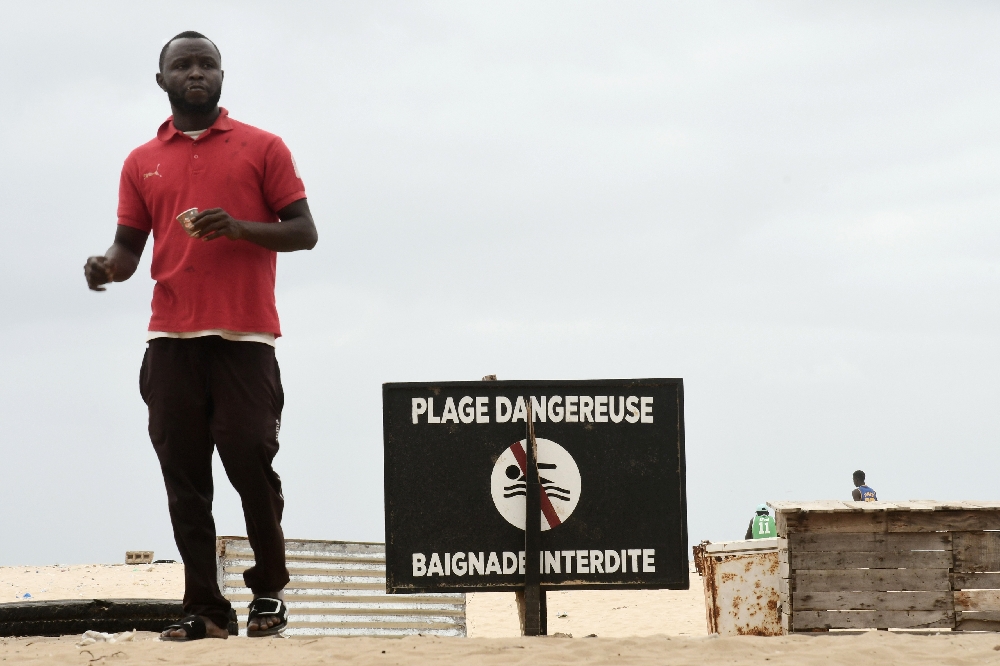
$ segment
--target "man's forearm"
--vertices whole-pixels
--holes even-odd
[[[116,242],[106,251],[105,256],[109,262],[112,273],[111,276],[113,282],[121,282],[130,278],[136,270],[140,260],[140,256],[121,244]]]
[[[128,226],[119,224],[117,228],[112,246],[101,256],[90,256],[83,268],[89,289],[96,291],[104,291],[104,285],[110,282],[120,282],[128,279],[134,274],[139,262],[149,234],[144,231]]]
[[[287,252],[312,249],[319,238],[313,221],[307,217],[301,216],[275,223],[270,223],[239,221],[243,239],[273,251]]]

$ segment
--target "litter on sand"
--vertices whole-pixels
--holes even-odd
[[[112,643],[129,642],[134,640],[136,634],[136,630],[114,634],[103,632],[88,630],[83,635],[81,640],[76,644],[79,648],[101,642]]]

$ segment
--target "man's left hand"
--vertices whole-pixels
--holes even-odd
[[[233,218],[224,210],[220,208],[213,208],[198,213],[192,221],[192,235],[204,241],[214,240],[221,237],[225,237],[231,240],[237,240],[244,237],[244,230],[241,222]]]

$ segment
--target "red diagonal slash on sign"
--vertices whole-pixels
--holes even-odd
[[[556,526],[562,523],[544,489],[539,480],[540,486],[540,503],[542,512],[551,529]],[[522,475],[527,476],[527,472],[526,453],[520,442],[515,442],[510,448],[516,459]]]

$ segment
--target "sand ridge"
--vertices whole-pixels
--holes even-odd
[[[678,635],[700,636],[706,633],[703,596],[700,579],[696,574],[692,574],[688,591],[657,590],[629,590],[549,592],[547,596],[550,635],[558,632],[580,637],[593,634],[603,637],[615,636]],[[63,599],[124,598],[181,599],[183,595],[183,564],[176,563],[149,565],[101,564],[93,565],[0,567],[0,602],[34,601]],[[519,636],[519,627],[513,593],[475,593],[467,595],[467,621],[469,637],[495,638]],[[29,600],[24,598],[25,592],[32,594]]]
[[[1000,634],[873,632],[797,635],[767,638],[705,636],[704,604],[699,577],[692,575],[690,591],[568,591],[548,594],[550,633],[572,634],[575,638],[520,638],[513,594],[481,593],[468,595],[469,638],[408,637],[404,638],[295,638],[207,640],[181,644],[159,642],[154,633],[139,633],[135,642],[75,646],[81,636],[0,638],[0,664],[189,664],[193,666],[215,666],[219,664],[295,664],[305,666],[334,663],[435,665],[440,663],[554,666],[561,664],[667,664],[701,666],[716,664],[804,665],[873,663],[883,666],[1000,664]],[[99,598],[180,598],[183,590],[183,565],[97,565],[0,567],[0,601],[18,601],[26,590],[36,599]]]
[[[1000,664],[1000,637],[994,634],[948,634],[926,635],[870,632],[857,635],[834,634],[805,636],[708,638],[671,637],[601,638],[566,639],[549,637],[508,639],[412,637],[399,639],[379,638],[318,638],[202,640],[190,643],[161,643],[150,633],[139,634],[137,642],[76,647],[77,637],[49,638],[0,639],[0,659],[16,664],[186,664],[191,666],[295,664],[299,666],[340,663],[428,666],[440,663],[555,666],[559,664],[666,664],[685,666],[728,663],[741,665],[798,666],[868,663],[889,666]]]

